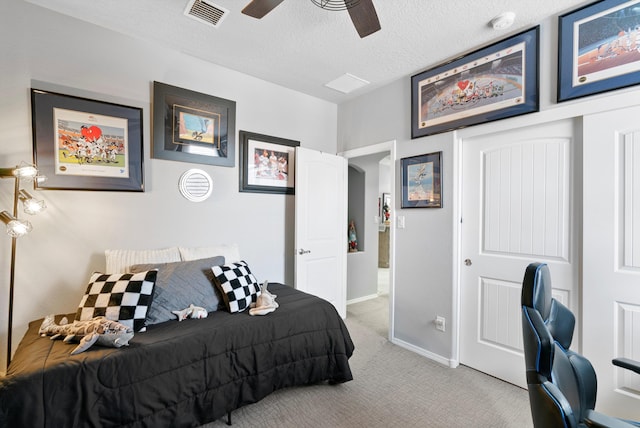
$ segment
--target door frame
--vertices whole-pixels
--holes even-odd
[[[396,204],[395,180],[396,174],[396,139],[367,146],[338,153],[338,155],[348,159],[385,152],[389,152],[391,167],[390,175],[391,197],[394,202],[394,213],[397,213]],[[394,309],[395,305],[394,301],[395,273],[395,227],[390,227],[390,234],[389,263],[389,273],[390,277],[389,290],[389,340],[392,342],[395,336],[394,321]],[[345,193],[348,189],[348,180],[345,180]],[[344,210],[348,210],[347,205]]]

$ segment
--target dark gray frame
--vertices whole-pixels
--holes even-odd
[[[289,147],[299,147],[301,142],[297,141],[240,130],[239,133],[240,146],[239,165],[239,191],[243,192],[281,194],[295,194],[295,184],[291,187],[282,187],[255,185],[249,184],[248,176],[249,166],[249,140],[251,140]],[[288,159],[289,164],[295,164],[295,152],[294,159]],[[294,184],[295,182],[295,174],[294,176]]]
[[[153,82],[153,141],[152,158],[229,167],[235,167],[235,127],[236,105],[235,101],[225,99],[173,86],[159,82]],[[200,145],[194,141],[181,140],[174,131],[179,124],[175,112],[186,110],[202,113],[200,115],[206,118],[219,118],[217,135],[220,141],[217,156],[181,152],[182,147],[186,144]]]
[[[34,161],[40,173],[46,176],[47,180],[39,183],[35,182],[35,187],[40,189],[67,190],[131,191],[136,192],[144,192],[143,153],[143,121],[141,108],[128,106],[31,88],[31,96],[33,151]],[[80,112],[127,119],[128,145],[128,161],[129,177],[111,177],[68,175],[57,175],[55,169],[55,160],[57,143],[54,128],[54,108],[58,108]]]

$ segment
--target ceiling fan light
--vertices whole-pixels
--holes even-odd
[[[360,3],[361,0],[311,0],[313,4],[323,9],[332,11],[336,11],[347,10],[356,6]]]

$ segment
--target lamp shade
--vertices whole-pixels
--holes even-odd
[[[44,201],[36,199],[25,190],[23,188],[19,193],[19,197],[20,201],[22,201],[24,208],[25,213],[32,215],[38,214],[40,212],[46,210],[46,205]]]
[[[19,220],[14,217],[6,211],[2,211],[0,214],[0,219],[6,226],[6,232],[12,237],[17,238],[22,236],[28,233],[32,230],[32,226],[30,222],[26,221]]]

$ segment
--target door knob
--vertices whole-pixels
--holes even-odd
[[[308,250],[300,249],[298,252],[299,255],[302,255],[310,253],[312,251]]]
[[[470,259],[466,259],[465,258],[464,263],[466,266],[470,266],[472,265],[472,261]]]

